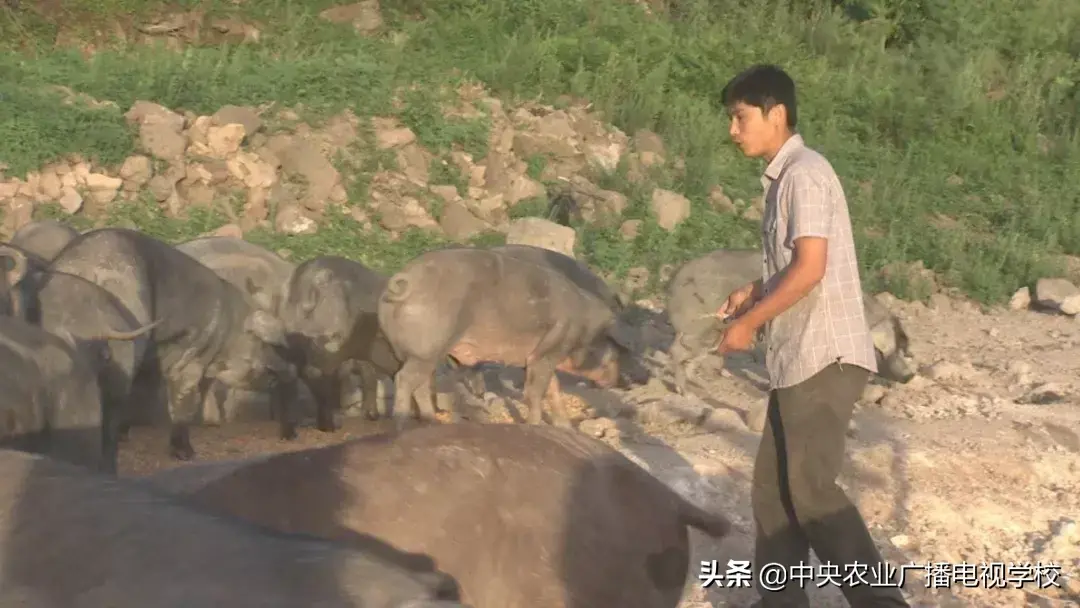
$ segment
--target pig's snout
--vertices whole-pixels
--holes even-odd
[[[621,382],[621,376],[618,361],[613,359],[609,359],[605,360],[595,367],[583,367],[579,368],[574,365],[572,361],[568,359],[557,366],[557,369],[578,376],[585,378],[591,381],[601,388],[614,388]]]

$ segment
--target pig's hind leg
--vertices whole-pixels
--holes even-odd
[[[395,388],[393,413],[398,429],[402,428],[406,419],[412,412],[412,402],[415,397],[421,419],[428,421],[435,420],[435,407],[432,389],[432,384],[436,363],[422,359],[414,358],[409,358],[395,376]]]
[[[169,440],[170,454],[174,459],[185,461],[192,460],[196,454],[190,440],[189,426],[195,422],[201,408],[205,394],[206,385],[202,382],[203,368],[197,364],[190,364],[169,371],[166,375],[169,400],[169,415],[171,427]]]
[[[378,377],[375,369],[372,363],[368,361],[358,361],[356,366],[360,377],[362,392],[362,411],[366,418],[373,421],[379,418],[377,402]]]
[[[682,333],[678,333],[675,337],[669,350],[669,355],[668,370],[672,377],[676,394],[685,395],[687,391],[687,376],[685,367],[691,354],[683,342],[684,336]]]
[[[525,400],[529,407],[528,424],[542,424],[543,401],[545,394],[554,396],[552,407],[553,415],[553,422],[561,426],[565,426],[559,419],[558,413],[564,412],[561,402],[561,396],[559,392],[555,372],[556,364],[554,358],[540,358],[532,361],[526,368],[524,391]],[[554,393],[551,387],[555,383]],[[553,402],[559,400],[558,406]]]

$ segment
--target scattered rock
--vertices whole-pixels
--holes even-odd
[[[615,421],[609,418],[600,417],[595,419],[585,420],[579,423],[578,430],[586,434],[599,438],[604,438],[613,439],[618,438],[620,434]]]
[[[63,210],[69,215],[74,214],[81,210],[83,203],[83,197],[73,187],[64,186],[57,201]]]
[[[231,224],[226,224],[218,228],[211,232],[211,236],[234,238],[238,239],[243,238],[243,231],[239,225],[230,223]]]
[[[658,188],[653,191],[651,198],[651,208],[660,227],[669,231],[674,230],[676,226],[684,221],[689,217],[691,209],[690,201],[683,195],[667,190]]]
[[[130,123],[142,126],[156,123],[165,125],[174,131],[179,132],[184,128],[185,122],[184,117],[154,102],[140,100],[135,102],[125,115],[126,120]]]
[[[1008,303],[1008,308],[1015,311],[1028,309],[1032,301],[1030,291],[1028,287],[1022,287],[1013,294]]]
[[[380,216],[380,224],[385,228],[393,232],[401,232],[411,228],[438,228],[439,225],[420,202],[415,197],[405,197],[395,202],[384,201],[375,208]]]
[[[445,234],[450,238],[457,241],[464,241],[488,229],[488,225],[471,213],[465,205],[460,202],[452,201],[445,205],[439,223]]]
[[[141,148],[155,158],[168,161],[182,158],[187,148],[187,141],[181,132],[165,122],[148,122],[141,125],[139,132],[139,144]]]
[[[900,534],[902,535],[897,535],[890,538],[890,542],[896,547],[902,549],[909,547],[911,544],[911,539],[906,535]]]
[[[119,175],[124,181],[123,189],[134,192],[138,190],[149,182],[153,175],[152,161],[149,157],[142,155],[137,155],[126,158],[119,171]]]
[[[642,165],[646,167],[650,167],[665,163],[665,147],[661,138],[654,132],[644,129],[640,129],[634,134],[633,141],[633,146]]]
[[[10,235],[23,226],[31,221],[33,216],[33,202],[30,198],[23,196],[17,195],[9,200],[7,207],[3,216],[3,224],[2,229],[4,234]]]
[[[407,127],[400,126],[395,118],[373,117],[372,124],[375,133],[376,147],[381,150],[402,147],[414,142],[416,137],[412,130]]]
[[[85,185],[89,192],[90,198],[99,205],[106,205],[112,202],[116,197],[120,188],[123,184],[123,180],[119,178],[99,173],[91,173],[86,178]]]
[[[431,155],[416,143],[410,143],[397,149],[396,160],[399,171],[415,184],[422,187],[427,185],[429,178],[429,169],[431,161]]]
[[[1080,289],[1066,279],[1060,278],[1044,278],[1038,280],[1035,287],[1035,299],[1039,305],[1071,316],[1080,314]]]
[[[317,225],[315,221],[305,215],[300,207],[294,204],[288,204],[280,208],[277,213],[275,219],[275,227],[278,231],[290,234],[311,234],[317,231]]]
[[[383,20],[378,0],[366,0],[357,3],[333,7],[325,10],[320,13],[321,18],[334,23],[351,23],[356,31],[362,34],[368,34],[379,30],[383,25]]]
[[[60,177],[55,170],[46,169],[40,174],[39,188],[45,200],[57,200],[62,193],[63,185]]]
[[[625,220],[620,227],[620,234],[627,240],[634,240],[637,236],[640,230],[642,224],[642,220]]]
[[[232,123],[223,126],[213,126],[208,129],[206,135],[207,140],[206,147],[207,156],[223,159],[228,157],[239,151],[241,143],[246,135],[244,124]]]
[[[717,407],[709,409],[702,424],[705,430],[710,432],[727,431],[739,431],[748,428],[739,413],[732,409],[724,407]]]
[[[602,189],[597,186],[581,175],[574,175],[569,180],[565,193],[573,202],[576,207],[576,219],[585,222],[603,224],[610,218],[619,218],[628,204],[626,196],[618,192]]]
[[[528,217],[514,220],[510,224],[506,237],[506,244],[519,244],[536,246],[559,252],[571,257],[575,257],[574,250],[576,235],[574,229],[540,218]]]
[[[257,133],[262,127],[263,123],[256,108],[231,105],[226,105],[221,108],[211,117],[214,125],[221,126],[232,124],[239,124],[243,126],[245,135],[250,137]]]

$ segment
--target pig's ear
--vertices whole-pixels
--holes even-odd
[[[264,310],[277,310],[270,307],[274,304],[271,297],[250,277],[245,277],[245,289],[248,294],[256,304],[260,308]]]
[[[262,341],[266,343],[282,347],[287,346],[286,334],[284,324],[276,317],[262,310],[254,310],[245,323],[245,329],[251,332]]]
[[[308,316],[314,310],[320,301],[324,291],[330,287],[332,280],[331,272],[324,268],[316,271],[313,276],[301,302],[300,307],[303,312]]]

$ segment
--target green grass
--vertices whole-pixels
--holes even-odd
[[[579,253],[600,270],[620,274],[637,265],[656,271],[717,247],[754,245],[758,236],[754,224],[708,210],[708,189],[721,183],[730,196],[749,200],[759,194],[759,164],[742,158],[728,141],[726,120],[716,101],[725,81],[750,62],[778,62],[791,72],[800,89],[800,131],[834,164],[847,190],[866,284],[914,297],[901,281],[884,285],[878,272],[888,263],[921,260],[951,285],[984,302],[1001,301],[1019,287],[1057,271],[1056,254],[1080,254],[1080,3],[1051,0],[883,0],[833,7],[831,2],[758,2],[727,0],[670,2],[671,15],[651,18],[627,0],[582,0],[382,0],[387,25],[405,36],[365,38],[315,17],[328,2],[266,2],[209,6],[211,15],[238,11],[262,24],[260,45],[189,48],[182,53],[144,48],[98,52],[92,60],[50,48],[55,26],[20,11],[0,20],[0,138],[0,158],[13,176],[73,151],[113,164],[131,151],[132,139],[121,115],[137,98],[207,114],[226,104],[302,104],[313,118],[348,107],[361,116],[393,113],[395,90],[414,85],[398,115],[437,156],[455,142],[479,157],[485,153],[487,120],[447,120],[437,111],[440,91],[466,77],[479,79],[505,100],[582,96],[625,132],[649,127],[662,135],[670,151],[685,157],[685,172],[663,171],[655,182],[686,194],[693,202],[692,218],[670,234],[659,229],[648,215],[647,198],[652,185],[630,186],[622,173],[597,179],[631,197],[626,217],[646,220],[637,240],[625,242],[614,227],[579,226]],[[364,235],[340,213],[312,237],[254,234],[251,239],[304,256],[328,253],[348,255],[388,271],[441,240],[417,233],[394,241],[382,234]],[[203,215],[184,222],[162,219],[150,209],[121,208],[112,213],[173,240],[209,229],[224,218]],[[111,14],[133,14],[148,2],[82,0],[68,3],[106,21]],[[44,85],[62,84],[100,100],[114,100],[120,109],[64,105]],[[538,175],[545,159],[524,159]],[[460,178],[447,171],[439,180],[457,185]],[[940,228],[936,215],[950,217],[949,228]],[[366,191],[352,187],[353,203]]]

